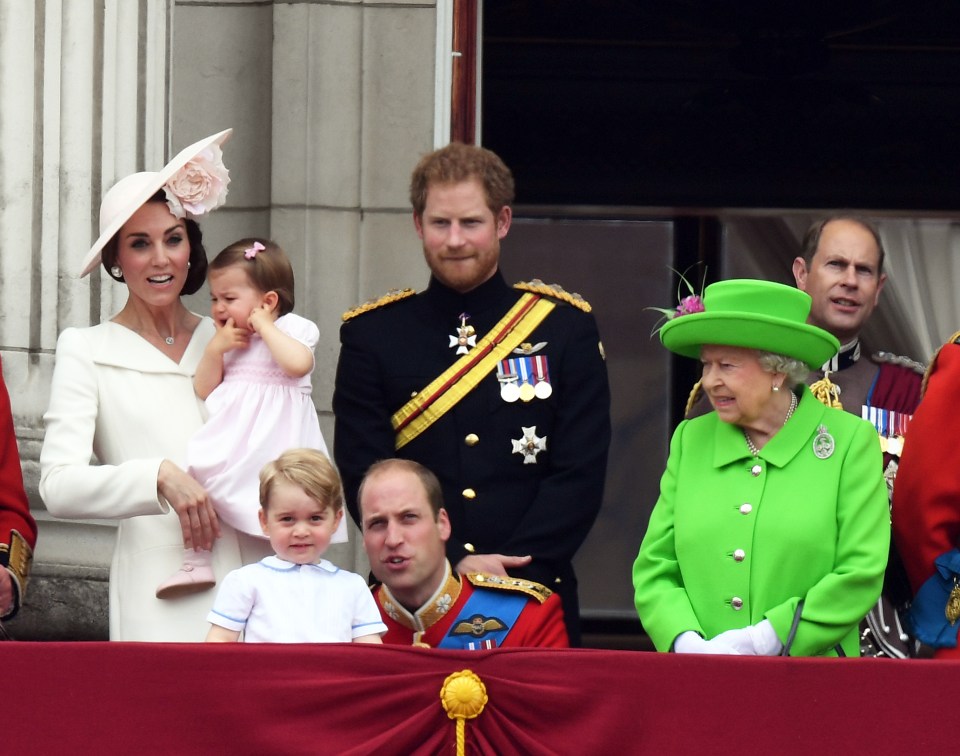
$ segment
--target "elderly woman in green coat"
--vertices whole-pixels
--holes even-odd
[[[820,366],[840,348],[835,337],[806,322],[811,300],[806,293],[777,283],[732,279],[706,287],[701,307],[683,308],[660,329],[661,342],[673,352],[702,361],[702,385],[715,411],[680,424],[674,433],[659,496],[633,568],[635,603],[642,624],[659,651],[756,655],[788,654],[801,656],[859,654],[858,623],[880,595],[890,536],[888,504],[876,432],[868,422],[820,403],[803,383],[808,370]]]

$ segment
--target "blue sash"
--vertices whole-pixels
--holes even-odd
[[[439,644],[438,648],[466,650],[481,650],[500,646],[529,600],[524,594],[494,589],[475,589],[457,616],[453,621],[447,634]]]

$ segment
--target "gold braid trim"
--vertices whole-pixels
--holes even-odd
[[[826,406],[842,410],[843,406],[840,400],[840,388],[829,379],[830,371],[824,371],[824,377],[811,384],[810,389],[816,399],[823,403]]]
[[[10,572],[14,585],[14,608],[5,618],[13,616],[22,603],[26,590],[33,558],[33,550],[27,541],[18,530],[14,529],[10,531],[10,544],[0,543],[0,570],[5,568]],[[0,607],[0,612],[4,611]]]
[[[921,385],[921,398],[925,393],[929,379],[935,368],[937,360],[941,350],[948,344],[952,344],[960,342],[960,331],[958,331],[952,335],[944,345],[941,345],[934,354],[924,374]]]
[[[537,599],[542,604],[552,595],[553,591],[542,584],[533,581],[511,577],[496,576],[484,573],[467,573],[465,576],[472,585],[484,588],[489,588],[520,592]]]
[[[688,417],[691,411],[701,398],[703,394],[701,382],[699,379],[692,388],[688,397],[684,412],[684,418]]]
[[[391,303],[402,300],[414,295],[416,292],[410,288],[394,289],[376,299],[369,300],[349,310],[342,315],[342,320],[345,322],[359,315]]]
[[[519,282],[515,284],[513,288],[551,297],[568,303],[587,313],[592,312],[592,307],[580,294],[567,292],[558,284],[545,284],[541,279],[534,279],[528,282]]]

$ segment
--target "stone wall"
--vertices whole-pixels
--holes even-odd
[[[105,639],[107,634],[107,576],[114,533],[113,522],[62,522],[48,516],[37,494],[39,452],[57,334],[65,327],[88,325],[106,319],[122,306],[126,290],[105,276],[76,279],[78,264],[95,235],[100,196],[116,179],[136,170],[154,169],[185,145],[230,125],[236,132],[223,151],[232,179],[227,205],[202,223],[210,256],[232,241],[247,235],[270,235],[292,256],[297,279],[297,312],[319,323],[321,335],[314,378],[314,398],[328,443],[332,441],[331,401],[341,312],[392,287],[422,287],[426,279],[406,197],[409,173],[420,154],[447,140],[437,127],[449,97],[438,84],[438,52],[447,44],[450,0],[434,2],[139,0],[50,0],[34,3],[0,0],[0,265],[0,354],[13,405],[26,485],[41,530],[26,607],[8,627],[18,639]],[[352,543],[332,548],[330,557],[341,566],[364,573],[367,565],[354,532]],[[206,292],[188,298],[194,311],[207,312]]]

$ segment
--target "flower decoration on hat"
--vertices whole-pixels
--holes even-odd
[[[187,162],[163,187],[172,214],[178,218],[201,216],[219,207],[225,203],[230,181],[228,169],[223,164],[222,151],[219,145],[215,143],[208,146]]]
[[[705,312],[703,300],[703,281],[701,281],[700,293],[697,293],[693,286],[686,277],[686,270],[683,274],[671,268],[679,277],[680,281],[677,291],[678,306],[671,308],[647,307],[646,309],[661,313],[663,317],[655,324],[651,332],[651,338],[667,322],[677,317],[697,313]],[[685,296],[681,295],[684,287],[690,293]]]

